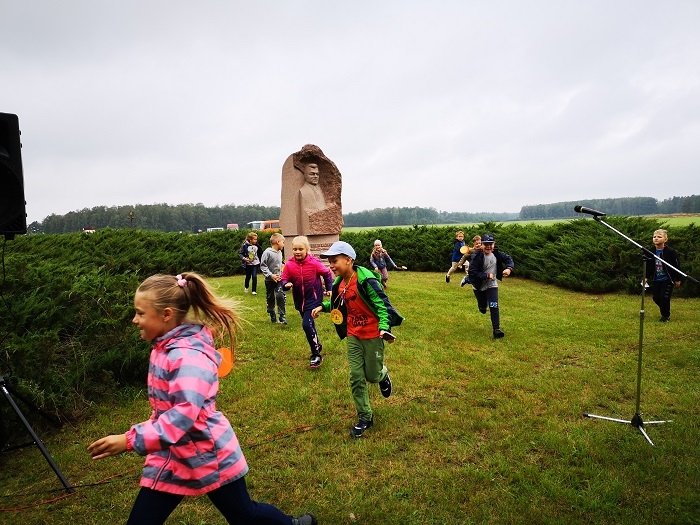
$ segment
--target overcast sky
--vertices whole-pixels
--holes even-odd
[[[243,204],[280,205],[281,169],[286,158],[306,144],[317,144],[343,175],[343,211],[347,213],[382,207],[419,206],[457,212],[517,212],[525,205],[595,198],[649,196],[661,199],[700,193],[700,0],[613,0],[434,0],[430,1],[234,0],[0,0],[0,111],[19,115],[28,221],[96,206],[164,203]]]

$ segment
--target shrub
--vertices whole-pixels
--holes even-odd
[[[197,235],[138,230],[105,230],[90,234],[32,235],[19,237],[5,246],[4,282],[1,291],[5,312],[0,319],[0,338],[4,376],[12,376],[13,383],[46,410],[66,419],[79,416],[90,401],[112,393],[121,385],[143,385],[149,348],[130,325],[134,290],[145,277],[157,273],[175,274],[182,271],[196,271],[208,277],[229,276],[241,272],[238,252],[246,231],[225,231]],[[396,263],[415,271],[445,272],[449,268],[455,231],[464,230],[466,240],[488,231],[496,236],[497,246],[515,258],[516,275],[578,291],[598,293],[622,291],[639,293],[642,274],[641,251],[616,233],[593,220],[579,219],[549,226],[487,223],[472,226],[387,228],[342,233],[341,238],[354,246],[360,264],[368,265],[374,239],[380,239]],[[693,276],[700,274],[700,231],[695,225],[669,229],[670,244],[679,252],[683,271]],[[632,239],[649,239],[662,222],[654,219],[609,217],[607,223]],[[676,293],[683,296],[700,296],[699,286],[687,283]],[[259,243],[268,247],[270,233],[259,233]]]

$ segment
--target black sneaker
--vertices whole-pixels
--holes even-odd
[[[310,357],[310,368],[315,369],[319,368],[321,365],[323,358],[321,354],[315,354]]]
[[[466,284],[470,284],[470,279],[468,275],[467,275],[461,280],[460,285],[460,287],[464,287]]]
[[[279,321],[280,324],[287,325],[286,317],[280,316]]]
[[[307,513],[299,517],[292,519],[292,525],[317,525],[318,521],[314,514],[310,513]]]
[[[450,277],[449,275],[445,275],[445,281],[446,283],[450,283]]]
[[[670,316],[663,316],[658,320],[663,323],[668,322],[669,322],[670,318]]]
[[[505,335],[503,331],[499,329],[494,329],[493,331],[493,335],[495,339],[503,338]]]
[[[366,420],[362,418],[359,418],[357,423],[352,427],[351,431],[351,435],[356,438],[360,438],[366,430],[373,426],[373,415],[370,420]]]
[[[277,319],[275,314],[274,313],[270,313],[270,319],[272,323],[277,323]]]
[[[390,397],[392,390],[392,382],[388,373],[383,380],[379,382],[379,387],[382,395],[386,398]]]

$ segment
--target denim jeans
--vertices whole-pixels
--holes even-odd
[[[244,287],[248,290],[251,279],[252,279],[252,292],[257,292],[257,277],[258,271],[260,267],[259,265],[246,265],[245,272],[245,280]]]

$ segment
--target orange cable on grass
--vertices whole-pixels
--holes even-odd
[[[112,479],[125,476],[137,469],[130,469],[124,472],[112,475],[97,482],[79,485],[73,485],[72,488],[76,490],[71,493],[64,494],[58,497],[29,504],[16,507],[8,507],[0,508],[0,512],[7,512],[25,510],[30,508],[48,504],[65,499],[76,494],[78,489],[101,485],[101,484],[110,483]],[[41,494],[39,492],[22,494],[22,496],[28,496],[34,494]],[[0,496],[4,498],[19,496],[21,496],[17,494],[13,495]],[[54,489],[44,492],[53,492],[66,489]]]
[[[71,496],[75,495],[77,492],[70,493],[64,494],[58,497],[47,500],[42,501],[31,504],[15,507],[0,508],[0,512],[7,512],[24,510],[42,505],[53,503]]]
[[[313,429],[327,426],[331,423],[324,423],[320,424],[312,424],[302,425],[278,432],[267,438],[257,443],[246,444],[243,448],[254,448],[263,444],[272,442],[295,433],[307,432]],[[76,492],[65,494],[55,498],[17,507],[12,507],[0,508],[0,512],[7,512],[25,510],[30,508],[52,503],[64,499],[77,493],[77,489]],[[122,473],[115,474],[94,483],[73,486],[74,489],[84,488],[96,486],[107,483],[111,483],[111,479],[123,477],[137,469],[130,469]],[[409,401],[428,397],[424,395],[419,395],[402,400]],[[397,400],[392,400],[387,403],[396,405],[401,403]],[[356,417],[353,415],[347,415],[341,419],[350,419]],[[1,496],[2,497],[12,497],[16,495]],[[29,494],[25,494],[22,496],[28,496]],[[39,494],[37,492],[31,494]]]

